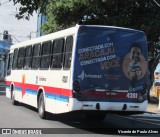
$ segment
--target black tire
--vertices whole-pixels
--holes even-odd
[[[44,100],[43,92],[41,93],[40,94],[40,95],[38,99],[38,112],[41,119],[45,119],[46,117],[45,107]]]
[[[11,100],[13,105],[18,105],[19,103],[19,102],[15,100],[15,95],[13,90],[11,93]]]

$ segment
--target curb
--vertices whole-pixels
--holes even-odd
[[[130,116],[137,117],[149,117],[156,118],[160,118],[160,114],[147,112],[146,113],[134,115],[132,115]]]

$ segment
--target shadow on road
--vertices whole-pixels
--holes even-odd
[[[120,126],[123,124],[125,125],[130,124],[125,121],[112,117],[112,114],[106,114],[106,118],[102,121],[97,121],[96,118],[91,120],[86,119],[85,114],[80,111],[77,112],[73,112],[62,114],[55,114],[47,113],[47,118],[43,121],[57,121],[66,125],[70,126],[71,128],[59,128],[57,130],[58,134],[96,134],[115,135],[120,135],[122,136],[124,134],[117,133],[121,130],[132,130],[135,128],[139,130],[144,129],[140,125],[139,128],[135,126],[133,121],[131,126],[131,124],[127,126]],[[25,107],[25,108],[33,111],[37,113],[37,109],[28,105],[22,104],[24,103],[19,103],[18,107],[19,106]],[[145,134],[125,134],[126,137],[126,135],[133,136],[140,136]],[[148,129],[146,128],[145,128],[146,130]],[[73,128],[72,130],[72,126]]]
[[[137,122],[135,125],[135,122],[126,120],[124,118],[118,119],[117,117],[116,119],[114,114],[108,113],[103,121],[98,121],[96,118],[91,120],[87,119],[86,120],[85,114],[80,111],[76,112],[71,112],[63,114],[55,114],[47,113],[47,117],[46,117],[45,121],[53,121],[53,123],[58,121],[59,122],[74,128],[58,128],[56,132],[56,133],[61,134],[93,134],[112,135],[119,135],[121,136],[125,134],[118,133],[122,131],[119,130],[129,131],[136,130],[143,130],[145,126],[143,127],[141,123],[139,126]],[[24,105],[25,107],[34,111],[37,113],[37,109],[34,108],[27,105]],[[126,132],[125,137],[126,135],[133,136],[141,136],[146,134],[127,134]],[[149,130],[151,128],[145,128],[145,130]]]
[[[88,134],[117,134],[117,130],[116,130],[114,125],[111,124],[113,123],[108,123],[106,120],[106,119],[103,121],[99,121],[95,119],[89,120],[85,117],[85,114],[79,111],[80,112],[72,112],[64,114],[52,114],[48,113],[48,116],[46,120],[52,120],[53,122],[56,121],[60,122],[64,124],[72,127],[77,129],[79,129],[74,131],[78,134],[85,134],[83,133]]]
[[[73,127],[73,131],[71,131],[70,127],[69,129],[63,128],[61,130],[56,131],[60,133],[59,134],[64,133],[68,134],[69,131],[69,133],[80,134],[99,134],[114,134],[113,131],[114,130],[118,131],[114,128],[116,127],[110,123],[106,123],[108,122],[106,120],[102,121],[98,121],[95,119],[91,120],[87,120],[85,117],[84,113],[80,112],[71,112],[63,114],[55,114],[47,113],[47,115],[46,119],[43,120],[48,121],[57,121],[66,125]],[[37,113],[37,109],[28,105],[21,103],[19,103],[18,106],[21,106],[31,110]]]

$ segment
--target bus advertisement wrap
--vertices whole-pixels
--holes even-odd
[[[74,61],[75,68],[73,80],[78,80],[80,84],[81,91],[88,91],[94,89],[101,91],[103,90],[110,91],[118,91],[133,92],[137,93],[144,88],[148,81],[147,80],[148,75],[147,74],[147,42],[146,37],[144,33],[140,31],[134,30],[125,29],[107,28],[92,29],[85,27],[83,27],[79,30],[78,35],[75,62]]]

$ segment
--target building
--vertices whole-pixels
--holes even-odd
[[[9,51],[10,46],[12,45],[11,38],[11,37],[8,33],[8,31],[3,31],[5,32],[1,35],[0,40],[0,81],[3,81],[6,73],[6,60],[7,54]],[[7,35],[4,35],[5,34]]]
[[[37,32],[36,36],[39,37],[43,35],[43,34],[41,30],[41,26],[46,22],[47,18],[47,17],[41,14],[38,14],[37,21]]]

